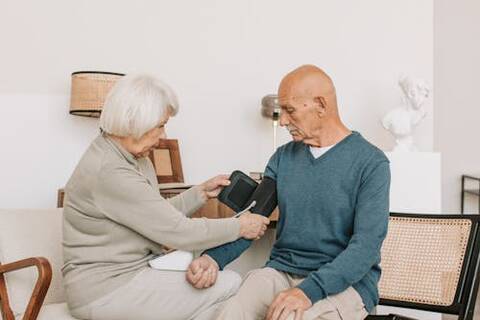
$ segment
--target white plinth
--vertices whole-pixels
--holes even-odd
[[[386,155],[390,159],[391,173],[390,212],[422,213],[441,213],[441,158],[439,153],[429,152],[387,152]]]
[[[385,154],[390,159],[391,171],[390,212],[395,212],[432,214],[441,213],[441,157],[439,153],[427,152],[389,152]],[[398,313],[402,315],[425,320],[438,320],[442,319],[440,314],[415,310],[378,306],[377,311],[378,314]]]

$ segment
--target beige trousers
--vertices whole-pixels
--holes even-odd
[[[86,306],[71,310],[72,315],[80,319],[107,320],[131,320],[135,319],[144,320],[207,320],[214,319],[222,302],[235,294],[241,284],[241,277],[233,271],[226,270],[219,272],[215,285],[207,289],[195,289],[185,280],[185,272],[162,271],[146,268],[125,285]]]
[[[297,286],[304,278],[293,277],[286,273],[277,271],[271,268],[255,269],[248,273],[238,292],[223,304],[222,309],[216,319],[227,320],[249,320],[264,319],[268,308],[278,293],[284,290]],[[316,303],[304,313],[303,320],[359,320],[363,319],[368,315],[361,298],[354,288],[351,287],[338,294],[330,296]],[[295,315],[291,314],[288,319],[293,320]]]

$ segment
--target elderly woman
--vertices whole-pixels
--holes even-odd
[[[186,250],[203,250],[242,238],[257,239],[265,231],[268,220],[261,216],[248,213],[239,218],[215,219],[196,219],[188,217],[205,203],[207,199],[217,196],[223,187],[229,183],[227,176],[218,176],[171,199],[166,200],[160,195],[153,166],[147,155],[165,135],[165,126],[170,117],[178,112],[177,99],[170,88],[154,78],[147,76],[126,76],[117,83],[107,98],[100,120],[101,133],[91,144],[81,159],[67,184],[64,211],[64,263],[63,272],[68,304],[72,314],[81,319],[210,319],[218,305],[235,293],[240,283],[240,276],[230,271],[220,271],[216,284],[200,291],[187,283],[184,272],[154,270],[147,265],[154,256],[164,253],[163,246]]]

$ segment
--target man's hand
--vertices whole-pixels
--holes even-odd
[[[192,261],[188,268],[186,275],[187,281],[194,287],[198,289],[208,288],[213,285],[216,281],[218,273],[219,267],[217,263],[214,259],[207,255],[202,255]]]
[[[209,199],[217,197],[218,195],[224,187],[229,185],[230,183],[229,176],[227,175],[218,175],[208,180],[201,184],[200,185],[201,190],[204,192],[206,198]]]
[[[266,320],[285,320],[291,312],[295,312],[295,320],[301,320],[304,312],[306,310],[312,306],[312,304],[310,300],[301,289],[296,288],[292,288],[287,290],[280,292],[273,301],[268,310]]]

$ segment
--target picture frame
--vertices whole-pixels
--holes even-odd
[[[153,164],[157,178],[159,184],[166,183],[184,183],[184,179],[179,148],[178,141],[177,139],[161,139],[158,147],[151,151],[149,157]]]

